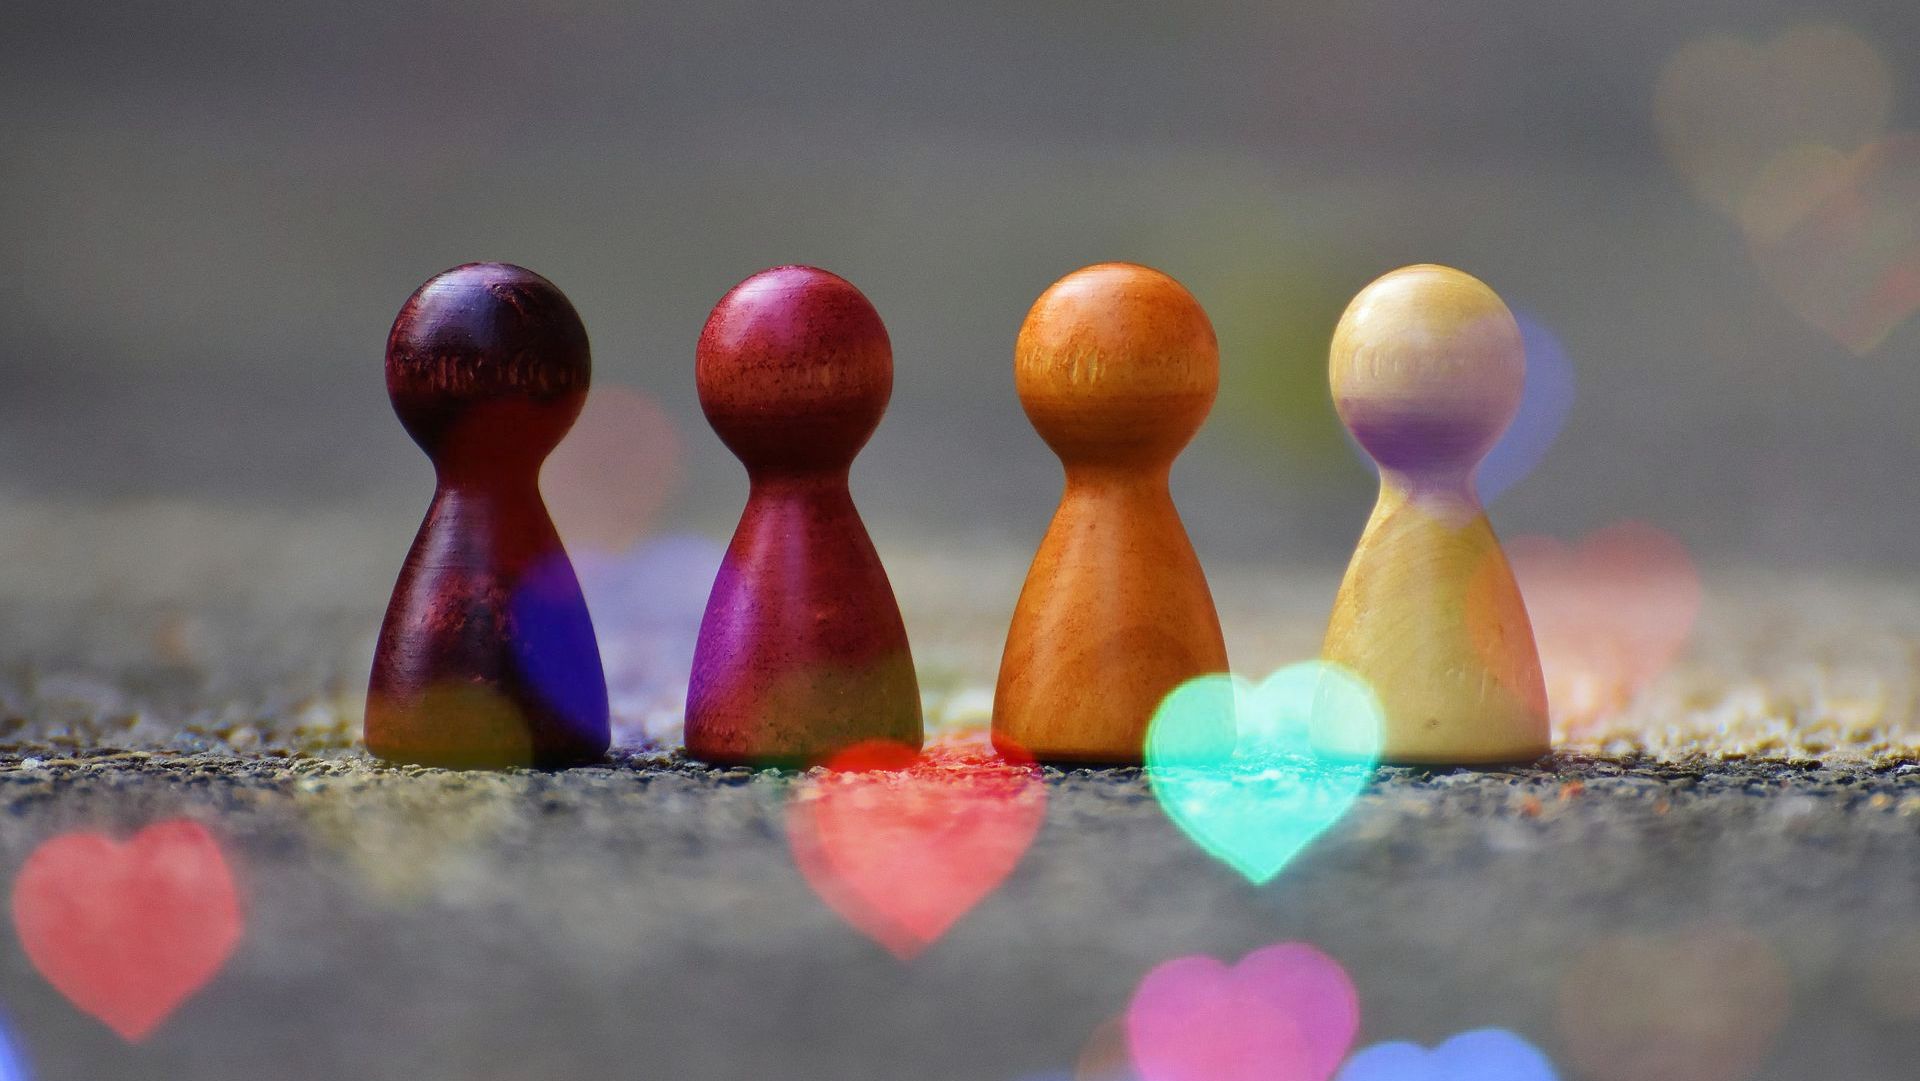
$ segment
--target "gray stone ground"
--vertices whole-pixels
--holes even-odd
[[[17,566],[0,569],[0,641],[9,643],[0,688],[0,874],[10,876],[36,845],[65,829],[131,831],[165,816],[195,817],[222,838],[246,893],[246,935],[224,970],[147,1042],[132,1047],[72,1007],[33,970],[11,935],[0,941],[0,1009],[35,1078],[902,1079],[1001,1081],[1070,1073],[1089,1040],[1157,962],[1195,952],[1232,959],[1272,941],[1309,940],[1347,966],[1362,997],[1362,1044],[1500,1025],[1539,1044],[1569,1077],[1612,1081],[1637,1049],[1636,1081],[1907,1081],[1920,1073],[1920,730],[1914,712],[1920,588],[1899,581],[1740,572],[1709,576],[1707,615],[1687,657],[1632,707],[1600,728],[1564,734],[1566,751],[1534,768],[1496,771],[1381,770],[1348,815],[1271,884],[1255,889],[1189,842],[1163,815],[1138,771],[1049,773],[1042,832],[1006,883],[917,960],[901,962],[839,920],[796,873],[784,832],[792,775],[699,769],[659,748],[672,689],[625,688],[622,746],[605,766],[554,773],[477,774],[381,767],[353,746],[359,694],[387,571],[367,572],[352,545],[307,537],[304,545],[178,557],[165,574],[116,572],[111,550],[83,553],[103,568],[97,596],[74,598]],[[935,724],[963,728],[983,716],[1018,554],[894,561]],[[1230,647],[1243,665],[1309,654],[1332,587],[1324,570],[1217,572]],[[223,560],[303,564],[321,547],[355,587],[285,573],[274,596],[222,576]]]

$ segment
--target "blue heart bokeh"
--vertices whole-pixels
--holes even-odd
[[[1365,1048],[1351,1057],[1338,1073],[1334,1081],[1560,1081],[1548,1057],[1523,1038],[1505,1029],[1489,1028],[1466,1032],[1452,1037],[1431,1050],[1410,1042],[1381,1043]]]

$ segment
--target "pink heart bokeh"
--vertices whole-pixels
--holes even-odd
[[[1135,1070],[1143,1081],[1326,1081],[1346,1056],[1359,1026],[1359,1007],[1354,985],[1340,964],[1310,945],[1295,942],[1272,945],[1250,953],[1233,967],[1206,955],[1184,956],[1161,964],[1144,976],[1129,1005],[1125,1022]]]
[[[1621,709],[1676,660],[1689,642],[1704,596],[1698,572],[1683,544],[1646,522],[1628,521],[1601,528],[1574,545],[1546,536],[1519,536],[1506,543],[1506,552],[1530,619],[1555,722],[1572,726],[1584,725]],[[1502,628],[1489,619],[1492,606],[1478,602],[1481,590],[1469,586],[1469,630],[1494,656]]]

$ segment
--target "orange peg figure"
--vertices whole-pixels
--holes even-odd
[[[1001,664],[993,715],[994,743],[1046,762],[1139,764],[1150,719],[1164,696],[1195,675],[1228,670],[1224,642],[1208,585],[1168,490],[1171,464],[1200,428],[1214,401],[1218,383],[1218,349],[1212,325],[1196,299],[1173,278],[1144,266],[1110,262],[1080,269],[1055,283],[1033,305],[1017,337],[1014,364],[1017,390],[1029,420],[1065,466],[1065,490],[1018,599]]]

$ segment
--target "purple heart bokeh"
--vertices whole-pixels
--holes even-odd
[[[1506,1030],[1491,1028],[1460,1033],[1430,1050],[1408,1041],[1372,1045],[1353,1056],[1338,1073],[1335,1081],[1558,1081],[1558,1075],[1545,1055],[1524,1039]]]

